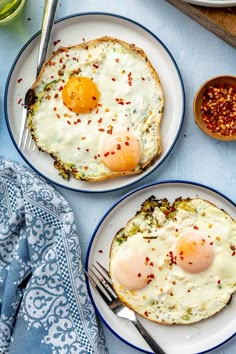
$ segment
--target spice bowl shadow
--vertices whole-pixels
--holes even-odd
[[[213,77],[202,84],[194,96],[193,105],[193,110],[196,122],[202,131],[212,138],[225,141],[231,141],[236,140],[236,76],[226,75]]]

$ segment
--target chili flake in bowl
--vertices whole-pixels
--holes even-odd
[[[196,122],[203,131],[211,137],[220,140],[230,141],[231,140],[236,140],[236,76],[226,75],[228,76],[218,76],[206,81],[199,89],[194,97],[193,108]]]

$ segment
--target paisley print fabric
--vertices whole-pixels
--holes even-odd
[[[36,174],[27,168],[16,163],[0,157],[0,315],[0,354],[88,354],[92,353],[107,354],[103,332],[97,323],[95,313],[88,296],[84,277],[79,238],[75,225],[73,213],[65,199],[55,189]]]

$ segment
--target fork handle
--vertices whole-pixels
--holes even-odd
[[[50,39],[52,26],[54,21],[54,18],[58,1],[59,0],[45,0],[44,11],[42,23],[41,37],[38,55],[37,72],[37,77],[39,73],[46,58],[49,43]]]
[[[148,344],[155,354],[166,354],[163,350],[156,342],[153,338],[146,330],[139,321],[137,318],[136,321],[133,322],[135,326],[145,340]]]

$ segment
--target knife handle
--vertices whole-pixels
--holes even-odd
[[[43,15],[41,35],[39,49],[38,55],[37,72],[37,77],[45,61],[49,44],[51,35],[52,28],[54,21],[55,14],[58,1],[59,0],[45,0],[44,9],[44,13]]]

